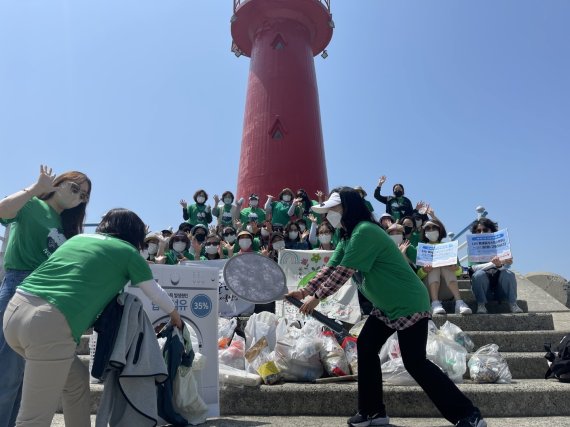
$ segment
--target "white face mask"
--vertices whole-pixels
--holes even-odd
[[[266,228],[261,228],[261,234],[264,238],[265,237],[269,236],[270,233],[269,232]]]
[[[227,197],[223,199],[224,204],[229,205],[233,202],[232,198],[228,197]]]
[[[236,239],[236,235],[230,235],[225,237],[225,241],[231,244],[232,243],[234,243]]]
[[[282,240],[278,241],[277,241],[272,244],[273,249],[278,251],[284,249],[285,247],[285,242]]]
[[[218,251],[218,246],[214,246],[210,245],[209,246],[205,246],[205,252],[208,254],[216,254]]]
[[[319,234],[318,236],[318,240],[323,244],[327,244],[331,242],[332,238],[332,235],[330,234]]]
[[[258,200],[250,200],[249,205],[251,207],[257,207],[258,205]]]
[[[335,228],[340,228],[341,224],[342,214],[338,212],[330,210],[329,210],[326,217],[330,224]]]
[[[395,234],[397,235],[392,235],[388,236],[397,244],[395,245],[400,245],[402,243],[403,239],[403,235],[399,234]]]
[[[250,247],[252,243],[251,239],[241,239],[240,238],[239,243],[240,248],[245,250],[246,249],[250,248]]]
[[[439,238],[439,231],[429,231],[425,233],[426,238],[431,242],[437,242]]]
[[[253,226],[250,224],[249,223],[246,227],[246,230],[251,233],[253,233]]]
[[[151,255],[155,255],[158,251],[158,244],[154,243],[149,243],[148,246],[148,253]]]
[[[201,203],[200,204],[205,202],[205,197],[201,196],[198,196],[196,199],[197,203]]]
[[[292,231],[288,233],[289,239],[293,240],[297,239],[297,238],[299,234],[297,231]]]
[[[282,196],[282,200],[285,202],[290,202],[291,200],[291,196],[288,194],[286,194]]]
[[[183,252],[186,248],[186,243],[182,242],[177,242],[173,243],[173,250],[179,253]]]

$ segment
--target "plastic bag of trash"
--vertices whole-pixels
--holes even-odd
[[[255,343],[250,349],[245,352],[245,358],[250,368],[255,370],[261,377],[265,384],[274,384],[282,379],[280,369],[277,367],[269,350],[268,343],[266,336],[263,336],[260,340]]]
[[[227,386],[236,386],[255,387],[260,385],[262,381],[261,377],[257,374],[253,374],[224,364],[219,364],[219,381],[222,387]]]
[[[233,335],[237,325],[237,318],[226,319],[228,318],[218,318],[218,348],[221,349],[228,347]]]
[[[268,345],[270,351],[274,350],[276,339],[276,329],[278,320],[275,314],[267,312],[263,312],[259,313],[256,313],[250,316],[245,327],[244,331],[246,335],[246,350],[248,350],[252,345],[260,340],[264,335],[267,339]]]
[[[245,341],[241,336],[235,335],[230,345],[226,348],[218,350],[218,358],[220,363],[229,366],[233,367],[237,369],[245,370],[245,360],[244,356],[245,350]]]
[[[323,368],[320,358],[320,353],[323,346],[322,338],[313,334],[319,332],[313,323],[309,325],[301,329],[291,326],[287,329],[287,333],[279,338],[275,346],[274,359],[277,366],[280,370],[283,379],[287,381],[313,381],[323,375]]]
[[[498,351],[499,347],[495,344],[489,344],[479,348],[472,356],[468,363],[470,377],[474,382],[481,383],[512,383],[512,376],[506,361]]]
[[[358,375],[358,368],[357,345],[357,339],[354,337],[347,337],[343,340],[342,347],[346,356],[348,364],[349,364],[350,370],[353,375]]]
[[[398,333],[394,332],[383,345],[380,352],[380,359],[382,364],[390,360],[401,358],[401,356],[399,344],[397,334]]]
[[[351,374],[345,352],[339,344],[332,331],[327,330],[322,332],[323,340],[323,346],[320,353],[321,361],[326,371],[329,376],[343,376]]]
[[[464,347],[440,334],[428,333],[428,338],[426,348],[427,357],[444,371],[453,382],[457,383],[461,383],[467,368],[466,363],[467,351]]]
[[[451,340],[456,342],[466,348],[467,352],[472,352],[475,346],[473,342],[469,336],[456,325],[448,321],[446,321],[439,330],[440,334]]]
[[[381,365],[382,373],[382,379],[387,383],[393,385],[417,385],[416,381],[415,381],[407,371],[404,366],[402,358],[395,358],[389,360],[385,362]]]

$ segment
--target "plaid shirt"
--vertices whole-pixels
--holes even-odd
[[[369,315],[377,317],[380,320],[390,328],[397,331],[403,330],[415,324],[419,321],[424,318],[431,319],[431,314],[429,311],[425,312],[419,312],[405,317],[401,317],[394,320],[390,320],[380,309],[374,308]]]
[[[309,295],[312,295],[319,299],[323,299],[337,292],[339,288],[347,282],[352,276],[356,270],[340,266],[336,267],[328,266],[324,266],[314,278],[310,280],[306,287],[304,288],[304,292],[308,292]]]

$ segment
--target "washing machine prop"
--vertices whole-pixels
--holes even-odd
[[[206,357],[206,367],[197,372],[195,377],[197,381],[200,396],[208,406],[208,417],[220,416],[218,371],[217,327],[218,311],[218,282],[219,272],[218,268],[207,267],[192,265],[151,265],[153,276],[172,299],[184,322],[192,327],[198,339],[198,349],[193,349]],[[125,290],[139,297],[150,320],[154,326],[169,321],[169,316],[149,300],[140,289],[127,285]]]

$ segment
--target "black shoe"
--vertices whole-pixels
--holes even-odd
[[[475,410],[469,417],[464,418],[457,422],[456,427],[487,427],[487,423],[483,418],[479,410]]]
[[[354,416],[347,420],[347,424],[352,427],[359,427],[378,426],[389,425],[389,417],[378,413],[372,416],[370,416],[359,412]]]

